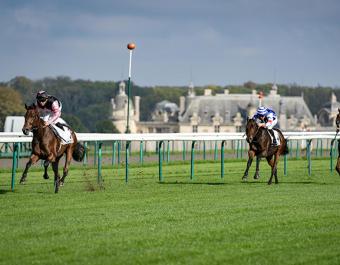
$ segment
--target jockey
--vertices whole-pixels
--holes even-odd
[[[278,122],[276,113],[271,109],[269,108],[263,107],[259,107],[257,110],[256,114],[253,117],[253,118],[257,123],[260,127],[262,127],[267,128],[273,139],[273,145],[276,146],[277,144],[276,138],[274,134],[273,128],[277,123]]]
[[[48,95],[47,92],[43,91],[39,91],[36,96],[37,104],[40,115],[44,121],[44,127],[46,127],[51,124],[55,124],[60,117],[61,115],[62,104],[61,103],[58,99],[53,96]]]
[[[60,101],[55,97],[50,95],[45,91],[39,91],[36,96],[37,103],[37,107],[41,118],[44,122],[44,127],[51,125],[63,141],[63,143],[69,143],[73,142],[69,126],[61,117],[61,113],[62,105]]]

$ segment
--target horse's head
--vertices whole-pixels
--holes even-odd
[[[256,122],[256,121],[250,118],[247,118],[246,130],[246,134],[247,138],[246,139],[249,144],[253,142],[254,138],[258,131],[259,127]]]
[[[23,127],[22,130],[25,135],[28,135],[30,131],[31,131],[37,128],[39,124],[39,118],[40,120],[39,113],[35,104],[28,106],[25,104],[26,111],[25,116],[25,122]]]

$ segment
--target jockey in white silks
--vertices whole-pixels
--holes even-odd
[[[278,132],[275,130],[273,130],[274,126],[276,125],[278,121],[276,113],[271,109],[269,108],[263,107],[259,107],[256,113],[253,117],[253,118],[257,123],[260,127],[262,127],[267,128],[273,141],[273,145],[278,146],[276,145],[280,145]]]
[[[53,96],[49,95],[44,91],[39,91],[36,96],[37,104],[37,108],[40,114],[40,118],[44,120],[44,127],[49,126],[53,127],[54,132],[57,133],[58,137],[62,140],[61,143],[64,144],[68,144],[73,143],[73,140],[70,129],[66,122],[61,118],[60,119],[61,114],[62,104],[58,99]]]

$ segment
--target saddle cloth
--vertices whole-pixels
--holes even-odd
[[[280,145],[280,141],[279,132],[277,130],[273,129],[274,134],[276,141],[278,147]],[[273,138],[271,134],[269,132],[269,134],[271,138],[272,144],[273,142]]]
[[[71,131],[69,126],[62,118],[58,118],[54,124],[50,124],[49,126],[57,137],[61,140],[61,144],[64,145],[73,143],[72,131]],[[49,119],[45,117],[41,118],[44,120],[48,120]]]

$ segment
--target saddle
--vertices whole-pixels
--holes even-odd
[[[268,128],[269,134],[269,135],[271,139],[273,145],[280,146],[281,142],[280,144],[280,134],[282,134],[282,133],[279,129],[275,128],[272,129],[276,142],[276,144],[274,143],[274,139],[272,135],[269,130]]]
[[[68,124],[64,123],[57,122],[56,124],[50,124],[49,126],[57,138],[60,139],[62,145],[69,144],[73,143],[72,130],[70,126]]]

